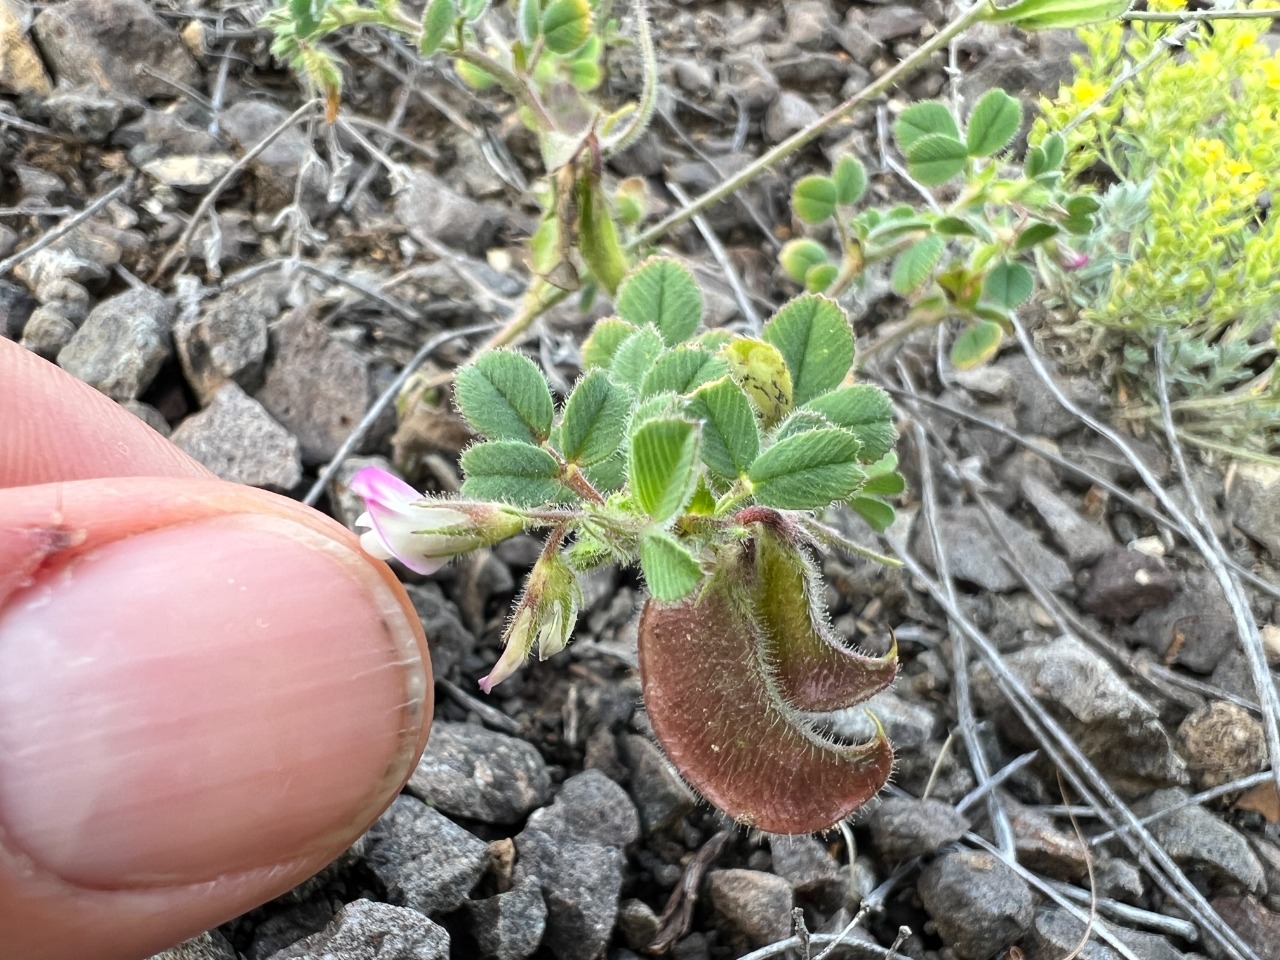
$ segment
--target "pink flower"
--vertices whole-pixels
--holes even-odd
[[[384,560],[395,558],[415,572],[426,575],[438,571],[451,557],[500,541],[524,529],[524,522],[518,515],[497,505],[459,501],[434,500],[424,496],[403,481],[382,469],[370,467],[358,472],[350,481],[349,488],[365,500],[367,511],[356,520],[356,527],[365,529],[360,538],[362,548],[371,555]]]

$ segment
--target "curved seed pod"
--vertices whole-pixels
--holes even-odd
[[[765,654],[782,697],[802,711],[821,712],[842,709],[861,703],[891,684],[898,670],[896,645],[884,658],[866,656],[847,647],[835,635],[818,600],[816,574],[804,553],[765,523],[756,524],[754,582],[752,586],[753,606],[765,645]]]
[[[838,745],[823,738],[782,698],[765,659],[765,643],[749,612],[749,599],[738,584],[744,570],[731,562],[715,573],[697,598],[667,606],[651,599],[645,605],[639,629],[639,662],[645,701],[657,738],[679,772],[713,804],[744,824],[773,834],[807,833],[827,829],[871,799],[887,781],[892,769],[893,751],[882,730],[873,741],[857,746]]]

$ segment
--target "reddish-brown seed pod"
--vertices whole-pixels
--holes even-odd
[[[751,600],[743,575],[749,580],[750,570],[737,563],[726,563],[712,577],[696,598],[670,605],[648,600],[639,627],[639,662],[646,706],[657,738],[679,772],[713,804],[747,826],[778,834],[807,833],[827,829],[866,803],[882,788],[892,771],[892,749],[882,732],[869,743],[853,746],[837,744],[822,737],[782,695],[767,661],[767,646],[751,613]]]
[[[751,592],[755,617],[765,643],[765,654],[783,699],[801,711],[823,712],[846,708],[861,703],[891,684],[898,671],[896,648],[884,657],[868,657],[845,646],[833,632],[816,592],[821,588],[812,565],[799,547],[793,546],[766,524],[757,525]]]

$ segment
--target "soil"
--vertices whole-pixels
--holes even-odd
[[[574,644],[480,698],[475,684],[495,660],[506,611],[540,545],[525,536],[407,584],[429,633],[438,687],[435,729],[421,767],[394,807],[344,858],[290,894],[162,957],[438,957],[561,960],[815,956],[849,926],[833,957],[989,958],[1280,957],[1280,813],[1253,676],[1220,582],[1184,518],[1193,489],[1274,665],[1280,654],[1280,477],[1259,468],[1191,461],[1187,484],[1161,435],[1102,437],[1081,415],[1108,422],[1107,385],[1059,371],[1042,345],[1011,340],[990,366],[960,374],[943,361],[949,329],[895,339],[903,306],[876,275],[846,299],[863,351],[885,341],[864,375],[890,390],[901,412],[899,454],[910,485],[886,545],[908,560],[896,571],[855,557],[825,557],[828,609],[838,631],[867,650],[883,650],[895,632],[904,669],[894,688],[871,703],[898,749],[893,785],[845,828],[818,837],[772,838],[737,826],[688,792],[654,746],[635,671],[635,617],[644,594],[630,570],[593,578]],[[360,464],[392,466],[421,488],[455,490],[466,427],[431,398],[358,425],[425,342],[436,343],[415,383],[450,370],[517,308],[529,279],[523,246],[535,222],[539,153],[503,95],[470,92],[450,70],[371,30],[351,31],[334,45],[346,63],[341,124],[328,127],[303,93],[254,22],[263,5],[171,0],[69,0],[40,6],[0,0],[0,330],[114,397],[224,477],[305,498],[330,463],[319,505],[349,524],[358,511],[343,483]],[[802,0],[775,5],[651,1],[662,73],[658,119],[607,174],[646,180],[652,222],[892,67],[956,12],[952,5]],[[696,269],[707,291],[707,323],[747,329],[797,291],[775,264],[778,245],[793,235],[788,184],[848,151],[866,160],[877,200],[912,196],[885,163],[878,130],[912,99],[975,96],[997,84],[1030,103],[1069,73],[1070,38],[977,27],[956,44],[954,77],[943,55],[890,97],[838,124],[791,161],[661,243]],[[607,302],[557,307],[522,342],[564,389],[578,373],[578,338]],[[602,97],[620,103],[640,90],[635,58],[624,46],[609,64]],[[828,718],[834,732],[857,739],[871,730],[861,710]],[[850,518],[848,535],[880,550],[886,543]]]

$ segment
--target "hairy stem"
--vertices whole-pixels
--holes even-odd
[[[619,136],[605,144],[602,152],[608,157],[623,152],[636,142],[651,122],[656,104],[657,80],[657,66],[656,53],[652,37],[646,0],[635,0],[635,14],[637,22],[637,38],[641,54],[644,80],[642,94],[636,110],[627,126]]]

